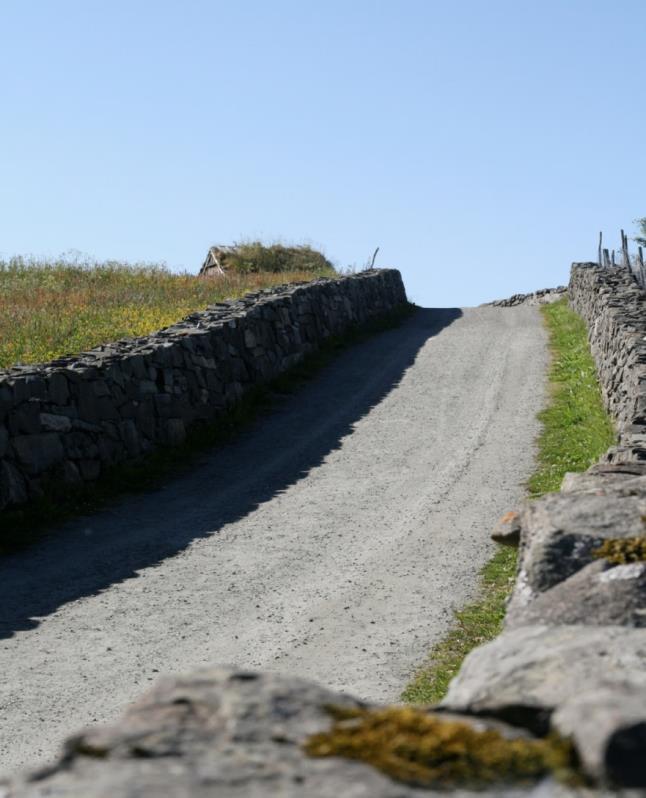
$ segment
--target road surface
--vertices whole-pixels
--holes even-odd
[[[110,721],[161,674],[185,671],[209,662],[295,673],[372,700],[396,700],[414,668],[451,623],[452,611],[474,596],[478,570],[492,553],[489,530],[498,516],[517,504],[532,466],[537,420],[545,394],[546,338],[536,307],[466,309],[420,310],[400,327],[354,346],[229,445],[201,458],[195,466],[151,493],[129,497],[97,515],[76,521],[40,544],[0,562],[0,775],[49,761],[67,735],[90,723]]]

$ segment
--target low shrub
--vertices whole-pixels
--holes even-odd
[[[301,272],[322,274],[335,272],[331,262],[320,252],[307,245],[293,246],[287,246],[277,243],[266,246],[259,241],[248,242],[236,243],[231,249],[226,251],[223,266],[226,272],[240,273],[244,274],[265,272],[270,273]]]

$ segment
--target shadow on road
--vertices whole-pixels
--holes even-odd
[[[462,315],[460,309],[420,309],[403,324],[346,350],[316,377],[248,428],[236,441],[209,454],[191,470],[154,492],[128,497],[94,516],[65,524],[56,535],[0,561],[0,638],[10,637],[17,631],[36,628],[41,620],[68,602],[107,590],[113,584],[137,576],[137,571],[154,565],[188,547],[194,540],[215,534],[226,524],[239,520],[292,485],[317,466],[352,432],[353,426],[395,388],[426,342]],[[214,578],[217,578],[217,557],[214,558]]]

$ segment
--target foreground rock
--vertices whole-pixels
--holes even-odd
[[[113,727],[92,729],[70,740],[60,761],[51,768],[0,789],[1,798],[136,798],[264,798],[268,796],[320,798],[414,798],[419,795],[448,794],[430,790],[416,789],[388,778],[369,765],[337,757],[313,758],[304,753],[303,744],[311,735],[329,730],[332,722],[327,706],[356,709],[364,706],[353,699],[298,679],[209,668],[189,676],[163,680]],[[573,794],[546,778],[539,785],[525,784],[518,789],[499,785],[486,791],[450,790],[452,796],[544,796]],[[527,734],[496,723],[496,729],[513,739]],[[485,724],[474,718],[472,726],[482,729]]]
[[[575,694],[556,711],[552,719],[552,727],[558,732],[574,740],[580,758],[587,773],[594,778],[605,779],[631,787],[644,787],[646,783],[646,691],[631,684],[620,685],[611,688],[603,687]]]

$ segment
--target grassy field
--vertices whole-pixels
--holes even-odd
[[[29,259],[16,258],[0,262],[0,369],[18,363],[40,363],[68,354],[75,354],[99,345],[127,337],[146,335],[212,303],[283,283],[312,279],[318,276],[332,276],[335,272],[324,266],[320,270],[297,271],[232,273],[218,279],[199,279],[192,275],[172,273],[161,265],[55,261],[48,262]]]
[[[566,471],[584,471],[615,441],[613,426],[603,407],[594,365],[588,346],[584,321],[568,307],[566,299],[542,308],[548,332],[552,358],[549,372],[550,394],[548,406],[538,415],[543,427],[538,440],[537,469],[527,483],[529,496],[535,498],[558,489]],[[494,556],[481,571],[481,587],[478,599],[456,613],[454,626],[434,648],[402,695],[405,701],[420,703],[436,703],[445,695],[450,681],[457,672],[467,654],[474,648],[498,635],[504,619],[506,600],[512,587],[516,568],[516,549],[499,546]]]

